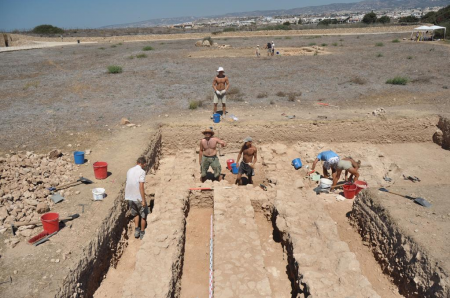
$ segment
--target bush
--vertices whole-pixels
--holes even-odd
[[[408,56],[407,59],[409,60],[413,59],[413,56]]]
[[[355,76],[357,77],[352,77],[354,78],[350,79],[350,82],[355,84],[362,85],[366,84],[368,82],[364,79],[362,78]]]
[[[364,16],[362,20],[363,23],[368,24],[372,24],[376,22],[377,21],[377,17],[375,13],[372,10],[372,12],[365,15]]]
[[[379,53],[378,53],[376,57],[383,57],[383,54]]]
[[[419,22],[419,18],[416,17],[411,15],[412,16],[401,17],[399,20],[400,23],[415,23]]]
[[[282,91],[280,91],[275,94],[279,97],[285,97],[286,95],[287,94]]]
[[[191,100],[189,103],[189,109],[194,110],[198,108],[198,107],[202,107],[203,103],[202,101],[198,100]]]
[[[331,44],[334,46],[338,46],[338,44],[339,43],[335,42]]]
[[[383,24],[390,23],[391,21],[390,17],[386,16],[383,16],[381,17],[376,21]]]
[[[391,79],[388,79],[386,82],[386,84],[401,85],[406,85],[409,81],[409,79],[405,77],[398,76]]]
[[[308,44],[309,46],[313,46],[317,44],[313,42]]]
[[[145,51],[149,51],[154,50],[154,48],[150,46],[146,46],[141,50]]]
[[[292,93],[288,95],[288,101],[293,102],[296,100],[296,95]]]
[[[264,93],[259,93],[257,96],[257,98],[267,98],[268,95],[267,92],[262,92]]]
[[[327,19],[320,21],[318,24],[318,26],[322,25],[323,26],[329,26],[331,24],[338,24],[338,23],[337,19]]]
[[[267,26],[260,29],[259,29],[260,31],[275,30],[289,30],[293,29],[289,26],[283,25],[275,25],[271,26]]]
[[[111,48],[116,48],[118,46],[116,45],[111,45]]]
[[[135,56],[131,55],[126,58],[131,60],[135,58],[133,57]]]
[[[375,46],[380,47],[384,46],[385,45],[381,42],[379,42],[375,44]]]
[[[34,29],[32,31],[33,33],[38,34],[63,34],[64,32],[64,30],[60,28],[51,25],[43,24],[45,25],[41,25],[34,27]]]
[[[112,74],[122,73],[122,67],[120,66],[115,65],[112,65],[108,66],[108,72]]]
[[[233,95],[240,94],[241,92],[239,88],[237,87],[232,87],[227,91],[227,95]]]
[[[98,48],[101,50],[105,50],[105,48],[103,47]]]
[[[324,47],[328,46],[328,44],[324,43],[322,43],[321,46]]]
[[[136,55],[136,58],[144,58],[149,57],[144,53],[143,53]]]
[[[288,21],[287,21],[282,24],[285,26],[289,26],[292,24]]]
[[[236,28],[230,27],[226,28],[222,31],[225,32],[235,32],[236,30]]]
[[[392,40],[392,43],[398,43],[401,41],[399,39],[396,39]]]

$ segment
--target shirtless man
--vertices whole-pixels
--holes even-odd
[[[218,75],[214,78],[213,82],[214,96],[214,106],[213,113],[214,115],[217,111],[217,107],[219,100],[222,102],[222,117],[226,117],[226,93],[229,88],[230,84],[228,78],[224,73],[224,71],[223,67],[219,67],[218,71],[217,69]]]
[[[244,139],[244,143],[239,153],[236,162],[238,164],[242,154],[243,156],[243,160],[239,167],[238,175],[236,180],[236,184],[242,185],[242,174],[245,174],[248,178],[249,184],[253,184],[252,177],[255,175],[254,172],[255,165],[257,161],[257,148],[252,145],[252,140],[251,136]]]
[[[219,159],[217,156],[217,152],[216,148],[219,143],[222,147],[226,147],[226,142],[219,139],[213,137],[214,133],[211,129],[207,129],[202,132],[204,134],[204,138],[200,141],[199,160],[200,165],[201,169],[201,183],[206,181],[207,170],[209,169],[210,165],[214,171],[214,176],[219,182],[222,179],[221,174],[221,167]]]

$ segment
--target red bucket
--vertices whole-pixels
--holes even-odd
[[[93,165],[94,170],[95,178],[100,180],[102,179],[106,179],[107,177],[107,168],[108,164],[105,162],[95,162]]]
[[[363,181],[358,180],[353,183],[357,186],[357,189],[355,195],[356,195],[362,190],[368,187],[367,183]]]
[[[343,188],[344,190],[344,194],[345,198],[349,199],[353,199],[355,196],[357,188],[358,188],[357,185],[353,184],[344,184]]]
[[[59,214],[57,213],[47,213],[41,216],[41,220],[43,227],[44,231],[48,232],[50,234],[59,231]]]
[[[235,163],[235,160],[234,159],[231,159],[227,160],[227,169],[231,171],[232,170],[231,165],[231,164]]]

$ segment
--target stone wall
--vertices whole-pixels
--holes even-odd
[[[450,119],[446,117],[440,116],[436,131],[433,136],[433,141],[444,149],[450,150]]]
[[[360,192],[360,196],[354,202],[351,217],[351,221],[358,229],[362,237],[372,248],[375,258],[379,261],[383,271],[390,275],[398,286],[400,293],[406,297],[430,297],[439,298],[450,297],[450,283],[449,272],[447,272],[440,266],[438,261],[433,259],[426,250],[415,242],[414,239],[399,227],[392,218],[388,210],[381,205],[377,200],[377,195],[375,190],[367,191]]]

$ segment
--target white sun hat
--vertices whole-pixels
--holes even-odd
[[[220,71],[224,72],[224,68],[223,67],[219,67],[217,71],[218,72],[222,72]]]

